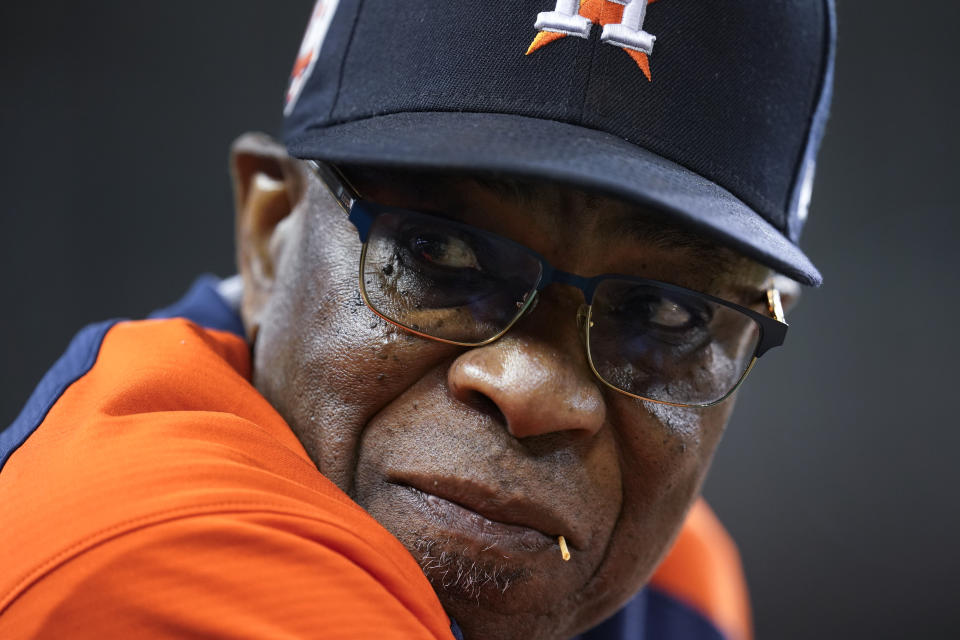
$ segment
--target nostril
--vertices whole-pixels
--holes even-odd
[[[486,414],[496,420],[501,424],[506,425],[507,423],[505,416],[498,406],[490,397],[483,393],[475,390],[470,390],[460,395],[459,399],[466,404],[471,407]]]

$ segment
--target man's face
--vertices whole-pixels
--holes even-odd
[[[559,284],[546,287],[535,309],[496,342],[469,350],[414,336],[380,319],[363,304],[357,285],[361,247],[356,231],[315,177],[304,174],[300,202],[272,234],[269,287],[259,286],[261,303],[246,306],[246,321],[259,327],[254,353],[254,383],[286,419],[320,469],[407,546],[421,564],[444,605],[470,638],[553,638],[570,636],[609,615],[645,583],[679,528],[698,490],[732,407],[731,401],[706,409],[679,408],[637,400],[607,388],[591,373],[576,312],[585,300],[579,290]],[[522,189],[463,178],[382,173],[368,170],[350,173],[363,197],[382,203],[440,214],[506,236],[538,252],[559,269],[587,276],[606,273],[628,274],[670,282],[756,308],[768,272],[745,259],[640,219],[643,212],[615,200],[545,185]],[[573,558],[564,563],[556,542],[564,534]]]

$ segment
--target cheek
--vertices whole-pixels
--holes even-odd
[[[623,425],[617,432],[623,478],[623,507],[609,544],[605,562],[585,591],[585,597],[596,601],[599,610],[612,613],[647,581],[679,531],[688,510],[696,498],[731,409],[732,402],[705,409],[687,409],[628,399],[614,398],[609,405],[616,424]]]
[[[358,441],[369,418],[441,360],[451,357],[451,347],[413,337],[378,318],[364,305],[358,290],[358,269],[360,246],[354,229],[328,224],[325,231],[305,232],[299,245],[278,266],[276,282],[262,320],[254,356],[254,383],[289,424],[321,471],[348,494],[353,490]]]
[[[632,522],[644,521],[649,529],[644,533],[649,538],[669,542],[678,530],[688,509],[697,496],[722,434],[733,404],[731,400],[717,406],[706,408],[681,408],[648,402],[627,400],[642,411],[642,429],[632,429],[622,436],[625,501],[632,513]],[[630,518],[625,518],[625,525],[629,526]]]
[[[618,431],[626,486],[635,488],[644,501],[663,500],[687,504],[699,488],[721,436],[732,406],[732,401],[710,408],[683,408],[625,398],[612,403],[620,424],[629,426]]]

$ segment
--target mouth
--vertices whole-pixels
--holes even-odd
[[[479,552],[495,552],[508,557],[513,554],[549,552],[558,552],[558,536],[563,535],[575,551],[580,539],[572,526],[551,510],[521,497],[503,495],[496,490],[459,479],[458,478],[408,478],[394,483],[406,493],[414,507],[436,526],[447,534],[462,540]]]

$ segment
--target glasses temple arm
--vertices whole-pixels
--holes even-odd
[[[331,194],[340,206],[346,213],[350,213],[352,206],[360,197],[349,181],[336,167],[313,160],[307,160],[308,163],[318,175]]]

